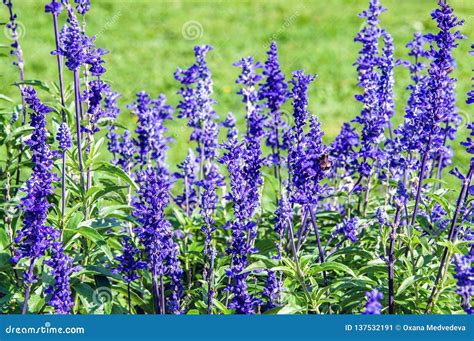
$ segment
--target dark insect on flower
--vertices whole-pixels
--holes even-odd
[[[318,160],[320,169],[323,171],[327,171],[331,169],[332,167],[332,162],[330,159],[328,154],[323,154]]]
[[[455,69],[452,65],[448,65],[444,67],[444,72],[449,73],[453,72]]]

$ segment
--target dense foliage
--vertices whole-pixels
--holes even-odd
[[[471,297],[474,293],[473,247],[474,201],[474,159],[460,170],[452,165],[452,148],[461,120],[456,108],[455,80],[450,72],[457,66],[451,54],[463,37],[457,29],[462,23],[443,0],[431,14],[438,31],[414,34],[407,60],[395,60],[392,35],[380,26],[379,17],[385,10],[378,0],[370,0],[368,9],[359,15],[364,22],[354,41],[360,46],[356,66],[360,91],[355,97],[361,108],[359,116],[342,126],[339,137],[325,146],[318,116],[308,110],[308,91],[317,77],[297,69],[288,80],[280,68],[276,42],[271,44],[264,64],[248,56],[236,62],[242,109],[246,124],[239,132],[234,114],[216,113],[212,76],[205,57],[214,49],[209,45],[195,46],[195,63],[174,73],[180,101],[174,108],[162,93],[154,98],[144,91],[136,93],[136,100],[125,108],[136,116],[136,129],[131,132],[119,123],[118,95],[106,79],[105,51],[86,32],[86,14],[90,16],[90,0],[52,1],[41,15],[50,15],[53,38],[51,63],[57,63],[58,80],[55,84],[27,79],[12,0],[3,0],[11,15],[6,25],[13,42],[9,47],[17,72],[21,104],[2,94],[0,145],[1,216],[0,243],[0,305],[2,313],[256,314],[333,313],[472,313]],[[191,135],[176,138],[189,140],[189,151],[175,173],[166,156],[172,141],[167,127],[178,120],[190,127]],[[394,128],[394,68],[408,67],[412,79],[402,125]],[[460,179],[458,188],[450,188],[442,177],[448,170]],[[474,154],[474,141],[470,137],[461,143],[468,154]],[[468,92],[467,104],[474,103],[474,91]],[[287,103],[292,107],[290,118],[282,108]],[[65,74],[72,75],[72,84],[65,82]],[[467,125],[474,137],[474,122]]]

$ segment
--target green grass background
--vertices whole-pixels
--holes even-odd
[[[172,77],[176,67],[187,67],[193,63],[193,46],[197,44],[212,44],[215,49],[208,58],[215,85],[216,109],[222,118],[231,110],[242,123],[244,107],[239,96],[234,94],[238,89],[235,80],[240,71],[231,64],[244,56],[252,55],[258,60],[264,61],[269,40],[278,41],[282,67],[288,78],[293,70],[302,69],[319,75],[310,92],[310,110],[319,116],[328,142],[336,136],[342,123],[355,117],[361,108],[354,98],[357,76],[353,64],[360,46],[352,41],[363,21],[356,15],[368,6],[368,0],[260,1],[201,1],[95,0],[87,17],[87,35],[97,35],[96,45],[111,51],[105,56],[107,72],[105,77],[122,96],[120,102],[122,106],[132,101],[135,93],[143,89],[155,96],[164,92],[173,106],[178,103],[178,84]],[[51,16],[43,11],[46,1],[14,0],[14,7],[23,29],[21,41],[26,62],[26,78],[53,81],[57,79],[55,57],[50,55],[54,42]],[[382,4],[389,9],[381,16],[381,23],[394,37],[397,58],[407,58],[405,44],[411,39],[414,31],[430,32],[435,29],[429,12],[437,6],[435,0],[382,0]],[[474,59],[468,55],[474,32],[474,0],[449,0],[456,14],[466,21],[461,30],[467,37],[455,52],[458,68],[453,74],[458,78],[458,105],[464,120],[472,120],[474,110],[465,105],[466,93],[471,85],[471,70],[474,66]],[[176,139],[170,157],[171,164],[182,160],[186,152],[188,133],[183,121],[178,120],[170,124],[171,132]],[[400,67],[396,70],[396,123],[401,121],[407,97],[406,87],[409,81],[408,71]],[[8,59],[2,58],[1,92],[20,100],[17,91],[11,84],[17,80],[17,72]],[[182,28],[191,22],[199,22],[203,33],[193,40],[185,39]],[[456,151],[455,163],[462,167],[467,164],[468,156],[458,145],[459,140],[454,143]],[[120,120],[133,128],[133,117],[124,109]],[[6,20],[6,11],[3,5],[0,12],[2,21]],[[459,138],[467,136],[464,126]],[[8,43],[7,37],[1,35],[2,43]]]

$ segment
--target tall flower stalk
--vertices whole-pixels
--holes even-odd
[[[325,188],[320,182],[326,175],[326,169],[322,168],[322,162],[323,158],[327,153],[327,147],[323,145],[322,140],[323,133],[320,128],[320,125],[315,115],[310,117],[310,124],[309,131],[305,134],[304,129],[307,122],[309,112],[307,108],[308,104],[308,86],[316,78],[310,75],[305,75],[303,71],[294,71],[292,81],[293,87],[292,91],[293,105],[294,125],[291,132],[291,145],[289,149],[288,160],[289,168],[291,176],[290,183],[291,202],[294,204],[300,204],[304,212],[302,222],[301,230],[305,229],[306,217],[308,215],[315,234],[320,261],[322,264],[325,260],[324,253],[320,238],[320,234],[315,215],[314,208],[323,192]]]
[[[427,42],[425,36],[418,32],[416,32],[412,41],[405,46],[410,49],[408,54],[413,60],[406,63],[409,69],[412,82],[407,88],[409,95],[407,105],[405,108],[405,113],[404,122],[395,131],[402,150],[405,154],[406,158],[403,166],[404,176],[403,180],[406,185],[411,171],[417,170],[416,161],[416,156],[419,151],[423,149],[424,142],[419,133],[423,126],[423,113],[427,107],[427,96],[426,96],[428,76],[422,73],[426,68],[426,64],[423,59],[430,57],[429,51],[426,50],[425,46]]]
[[[25,62],[23,56],[23,52],[19,41],[20,35],[18,28],[19,27],[16,21],[17,15],[13,11],[13,5],[11,0],[3,0],[4,5],[7,6],[9,13],[9,21],[6,25],[6,28],[10,30],[11,36],[11,40],[14,42],[10,45],[12,49],[10,53],[15,56],[16,59],[14,63],[18,70],[20,83],[19,88],[22,101],[22,113],[21,122],[23,126],[26,122],[26,104],[25,99],[23,93],[23,83],[25,79],[25,74],[24,70]]]
[[[462,213],[466,203],[466,199],[469,194],[469,192],[474,175],[474,156],[470,162],[470,166],[466,176],[464,176],[456,169],[454,173],[462,180],[462,186],[456,203],[456,207],[452,218],[447,238],[447,242],[454,242],[456,239],[459,231],[459,219],[462,218]],[[443,252],[438,270],[430,296],[427,302],[427,311],[431,310],[431,306],[434,302],[434,299],[438,289],[438,285],[441,280],[442,284],[445,275],[446,267],[450,258],[448,245],[443,249]],[[474,142],[471,137],[468,137],[466,141],[461,143],[466,149],[469,154],[474,154]],[[474,123],[472,123],[467,126],[471,131],[471,136],[474,136]],[[467,104],[473,103],[472,92],[468,94]]]
[[[216,164],[212,163],[206,172],[207,172],[207,176],[202,180],[196,183],[201,190],[200,205],[200,214],[202,215],[204,223],[201,229],[204,235],[204,251],[203,249],[204,261],[203,277],[207,285],[207,314],[212,314],[214,295],[215,295],[214,284],[214,264],[216,255],[216,251],[213,240],[213,235],[216,228],[216,223],[213,216],[217,207],[218,199],[217,188],[222,186],[225,184]]]
[[[62,217],[64,220],[66,205],[66,193],[65,178],[66,168],[65,170],[66,154],[67,150],[71,148],[72,144],[72,140],[70,131],[68,126],[66,122],[62,122],[59,127],[57,135],[57,139],[62,161],[61,172],[61,211]]]
[[[137,167],[134,177],[140,187],[132,201],[134,208],[133,213],[138,223],[134,230],[142,246],[145,250],[152,279],[152,288],[154,299],[155,312],[161,314],[170,313],[177,314],[181,313],[182,277],[182,271],[179,259],[179,249],[173,238],[172,227],[165,214],[165,210],[169,203],[170,190],[173,180],[166,166],[166,154],[169,140],[164,122],[172,117],[173,108],[166,103],[166,98],[161,94],[157,99],[153,99],[144,91],[137,94],[137,100],[129,106],[138,119],[137,138],[134,142],[134,149],[128,142],[127,134],[123,135],[121,149],[116,150],[121,152],[121,161],[125,165],[130,163],[132,159],[129,155],[136,150],[135,161]],[[167,288],[165,284],[165,278],[169,279],[168,289],[171,293],[167,298],[166,294]]]
[[[139,171],[136,175],[140,188],[133,202],[134,208],[133,212],[139,224],[134,230],[147,254],[148,266],[151,272],[155,307],[155,312],[161,314],[170,313],[177,314],[181,313],[180,299],[182,295],[182,288],[181,284],[182,272],[178,257],[179,253],[178,245],[173,240],[171,223],[166,219],[165,210],[169,202],[169,193],[171,182],[167,170],[160,167],[150,167],[143,171]],[[166,297],[165,277],[168,277],[170,282],[169,287],[171,293],[170,297]]]
[[[394,278],[395,256],[395,246],[397,233],[400,223],[402,210],[406,203],[408,199],[408,194],[405,187],[402,182],[399,182],[398,187],[397,193],[395,199],[395,203],[396,209],[393,224],[392,222],[390,231],[389,240],[389,245],[387,265],[388,271],[388,306],[389,314],[395,314],[394,285]]]
[[[231,244],[226,251],[231,257],[231,267],[225,271],[230,280],[227,290],[232,294],[232,299],[228,308],[235,309],[236,314],[251,314],[255,313],[255,307],[259,302],[248,291],[247,277],[249,273],[244,271],[248,264],[248,256],[256,251],[252,244],[252,231],[255,227],[255,223],[251,221],[249,213],[252,209],[248,200],[250,188],[245,175],[245,162],[243,158],[244,146],[236,140],[230,140],[226,146],[228,151],[220,161],[226,164],[230,177],[230,184],[231,190],[228,196],[233,205],[234,219],[229,223],[229,227],[232,232]]]
[[[455,84],[455,80],[449,76],[454,66],[454,61],[451,55],[451,50],[458,46],[457,40],[462,39],[462,36],[459,31],[451,32],[453,28],[462,25],[463,21],[458,20],[452,13],[452,9],[444,1],[439,1],[440,8],[432,12],[432,18],[437,21],[438,27],[441,31],[436,35],[430,34],[426,36],[427,40],[431,43],[430,56],[432,60],[428,70],[427,89],[425,95],[427,99],[427,106],[423,114],[421,123],[422,127],[420,139],[422,141],[421,162],[419,169],[418,184],[415,198],[415,202],[410,224],[413,225],[416,219],[421,198],[424,179],[427,172],[428,161],[432,153],[444,148],[445,138],[439,138],[442,129],[440,124],[451,121],[453,105],[448,102],[452,100],[451,94]]]
[[[192,128],[190,140],[196,142],[197,158],[199,162],[198,176],[193,185],[197,187],[200,204],[201,214],[204,220],[203,231],[205,243],[203,252],[204,264],[203,277],[207,284],[207,312],[212,314],[214,290],[214,267],[215,249],[213,245],[212,236],[216,228],[213,216],[218,198],[217,189],[225,184],[215,163],[218,144],[218,124],[216,123],[217,115],[212,106],[216,103],[212,97],[213,91],[213,84],[210,71],[206,61],[206,54],[213,49],[208,45],[202,45],[194,48],[196,62],[187,69],[176,69],[175,78],[183,85],[178,93],[183,97],[178,106],[179,111],[178,118],[187,118],[188,126]],[[184,201],[189,203],[191,196],[190,184],[191,179],[183,174],[183,178],[189,182],[184,187]],[[189,206],[187,206],[190,215]]]
[[[81,267],[73,267],[73,259],[65,254],[62,243],[59,241],[54,241],[51,247],[51,258],[45,261],[45,264],[51,268],[51,275],[53,275],[54,283],[48,287],[45,291],[46,294],[50,294],[51,296],[48,302],[50,305],[54,307],[56,314],[69,314],[74,305],[70,285],[70,276],[75,272],[79,271]]]
[[[438,51],[434,53],[433,57],[437,63],[447,71],[442,77],[444,89],[443,98],[439,104],[443,105],[445,111],[442,118],[441,129],[436,136],[438,148],[432,156],[433,162],[437,164],[438,169],[437,176],[441,179],[442,171],[446,166],[451,165],[451,158],[452,154],[451,147],[446,145],[449,140],[454,140],[461,118],[457,111],[456,102],[455,85],[457,81],[451,74],[456,66],[452,53],[458,45],[457,40],[464,39],[457,27],[463,25],[464,21],[454,16],[452,8],[448,5],[447,1],[440,0],[438,9],[434,10],[431,15],[434,20],[436,20],[439,31],[437,34],[427,34],[426,38],[431,44],[433,51],[433,46],[437,47]]]
[[[281,110],[282,105],[286,102],[289,97],[288,85],[282,72],[278,58],[278,50],[276,42],[272,42],[270,48],[267,52],[268,57],[265,63],[265,67],[263,74],[265,77],[265,81],[261,86],[258,93],[259,99],[264,101],[266,106],[269,110],[268,117],[265,123],[266,133],[266,145],[271,148],[271,153],[268,158],[270,165],[273,165],[274,175],[278,180],[281,193],[282,179],[281,171],[282,163],[282,151],[288,148],[283,139],[283,131],[288,129],[286,122],[282,119]]]
[[[247,129],[244,141],[239,142],[237,138],[237,132],[230,134],[225,147],[228,151],[220,161],[226,164],[230,178],[230,192],[227,198],[233,203],[234,219],[228,225],[232,233],[231,245],[226,249],[231,259],[231,266],[226,272],[229,277],[229,284],[227,289],[232,293],[232,299],[228,308],[235,309],[236,314],[255,314],[255,309],[261,302],[248,292],[247,278],[249,273],[244,271],[248,264],[248,256],[256,252],[254,245],[257,234],[256,225],[253,218],[259,205],[259,188],[262,183],[260,167],[262,163],[260,144],[263,133],[263,118],[260,114],[260,109],[257,104],[257,92],[255,86],[261,78],[255,71],[262,66],[257,62],[256,64],[251,56],[241,60],[233,65],[241,67],[242,71],[236,83],[243,85],[239,92],[242,96],[246,107]]]
[[[80,83],[80,69],[87,59],[87,51],[91,44],[90,40],[82,32],[73,9],[67,1],[65,3],[68,13],[67,26],[61,31],[58,46],[60,48],[52,52],[62,56],[66,59],[65,64],[69,70],[73,72],[73,77],[75,104],[75,115],[76,135],[78,162],[80,177],[81,188],[85,189],[84,166],[83,159],[81,135],[81,129],[82,109]]]
[[[47,216],[50,205],[48,198],[53,192],[53,184],[57,176],[52,172],[53,166],[53,154],[46,141],[47,135],[45,115],[53,110],[41,103],[32,87],[24,87],[23,94],[25,101],[31,110],[31,119],[30,124],[34,131],[27,143],[31,152],[31,160],[34,165],[32,174],[26,184],[26,196],[22,198],[21,205],[23,212],[23,227],[17,233],[15,240],[17,246],[15,255],[11,258],[14,265],[23,259],[28,259],[29,263],[28,270],[23,273],[23,277],[25,285],[25,292],[22,310],[23,315],[27,312],[31,287],[38,279],[34,272],[35,262],[44,255],[51,247],[55,240],[59,238],[59,231],[47,225]]]
[[[389,125],[390,105],[386,105],[390,97],[390,81],[384,83],[381,79],[379,60],[379,41],[382,37],[385,31],[379,27],[379,17],[386,9],[381,6],[379,0],[371,0],[369,6],[368,10],[362,12],[359,17],[366,18],[366,23],[354,40],[361,43],[362,47],[359,52],[359,56],[355,64],[357,68],[358,76],[358,86],[363,89],[363,93],[355,96],[356,100],[362,103],[363,108],[359,116],[353,121],[362,125],[360,149],[358,154],[361,158],[358,169],[360,175],[359,179],[354,186],[354,190],[358,186],[364,177],[368,182],[366,191],[369,191],[374,164],[381,156],[381,152],[378,146],[382,139],[385,129]],[[384,65],[388,71],[390,67],[390,63],[385,63]],[[381,103],[384,98],[386,103]],[[390,75],[389,71],[386,76]]]
[[[131,314],[131,283],[135,281],[140,278],[138,271],[147,267],[147,263],[139,259],[140,255],[140,250],[138,250],[132,241],[130,237],[126,236],[121,242],[122,246],[122,255],[115,257],[115,259],[120,263],[111,271],[114,273],[119,273],[127,284],[128,313]]]
[[[61,211],[63,219],[65,214],[66,176],[66,150],[71,147],[69,129],[66,122],[66,114],[64,109],[65,105],[63,77],[63,57],[60,53],[56,53],[56,58],[58,74],[59,88],[60,102],[62,107],[61,110],[61,122],[60,129],[58,132],[58,140],[60,144],[60,149],[62,153],[61,168],[61,191],[62,195],[61,202]],[[60,2],[53,0],[50,4],[45,5],[45,13],[52,13],[53,23],[53,27],[55,42],[55,51],[60,51],[60,40],[58,24],[58,17],[62,10],[62,6]]]

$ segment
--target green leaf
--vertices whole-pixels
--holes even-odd
[[[428,193],[427,196],[431,198],[436,202],[442,206],[444,210],[450,214],[451,210],[450,204],[449,203],[447,199],[437,194],[432,193]]]
[[[432,178],[427,178],[422,181],[425,183],[436,183],[446,185],[448,185],[448,183],[440,179]]]
[[[304,311],[304,308],[298,305],[294,304],[289,304],[285,306],[278,311],[278,314],[296,314],[301,312]]]
[[[104,187],[100,186],[94,186],[89,189],[86,195],[86,199],[91,199],[92,203],[112,192],[115,192],[128,188],[128,186],[108,186]]]
[[[181,209],[176,207],[173,207],[173,211],[174,215],[181,226],[184,226],[188,225],[188,224],[184,215],[183,214]]]
[[[6,101],[11,102],[13,103],[14,101],[9,97],[3,94],[0,94],[0,100],[2,100]]]
[[[343,264],[335,262],[326,262],[322,264],[318,264],[314,265],[310,271],[311,274],[316,274],[320,272],[333,270],[335,271],[339,271],[344,272],[348,274],[353,277],[356,277],[355,273],[347,266]]]
[[[29,85],[38,87],[46,91],[50,91],[50,87],[44,82],[39,80],[23,80],[25,81],[15,83],[15,85]]]
[[[98,167],[93,170],[103,172],[115,177],[118,177],[124,181],[135,189],[139,189],[137,185],[131,177],[124,171],[120,168],[116,166],[106,162],[103,162],[99,163]]]
[[[88,227],[93,228],[96,233],[95,229],[107,229],[115,227],[122,226],[123,224],[119,221],[117,219],[111,218],[98,218],[96,219],[92,219],[84,221],[79,224],[79,227]],[[99,233],[99,237],[102,238],[102,237]]]
[[[398,296],[403,293],[406,289],[417,281],[424,278],[424,276],[416,275],[408,277],[404,280],[403,281],[397,290],[396,295],[397,296]]]
[[[4,271],[8,271],[12,269],[11,257],[9,254],[5,253],[1,253],[0,256],[0,270]]]
[[[259,260],[251,264],[244,269],[240,274],[241,274],[252,271],[256,270],[260,270],[268,268],[267,267],[265,263],[263,261]]]
[[[77,229],[73,230],[65,229],[65,231],[73,232],[77,233],[86,238],[95,244],[99,246],[106,256],[112,261],[114,257],[109,247],[103,238],[96,230],[91,227],[87,226],[83,226],[79,225]]]
[[[45,299],[39,295],[35,294],[32,294],[29,299],[28,301],[29,309],[30,312],[34,312],[36,313],[41,311],[45,304]]]
[[[226,307],[220,301],[216,300],[214,300],[214,304],[219,311],[224,314],[231,314],[231,310],[230,310]]]
[[[431,226],[431,225],[427,217],[423,215],[417,215],[416,219],[423,231],[429,234],[433,233],[432,232],[430,228]]]
[[[195,309],[191,309],[187,311],[186,314],[189,315],[198,315],[200,314],[199,310]]]
[[[73,285],[73,289],[77,294],[85,307],[89,307],[94,305],[94,290],[88,284],[84,283],[80,283]]]
[[[7,144],[21,137],[30,135],[34,129],[35,128],[33,128],[29,126],[21,126],[12,131],[5,139],[3,144]]]
[[[95,243],[96,243],[103,240],[102,236],[95,230],[89,226],[82,225],[80,224],[76,230],[75,228],[75,232],[76,232],[90,240]]]

